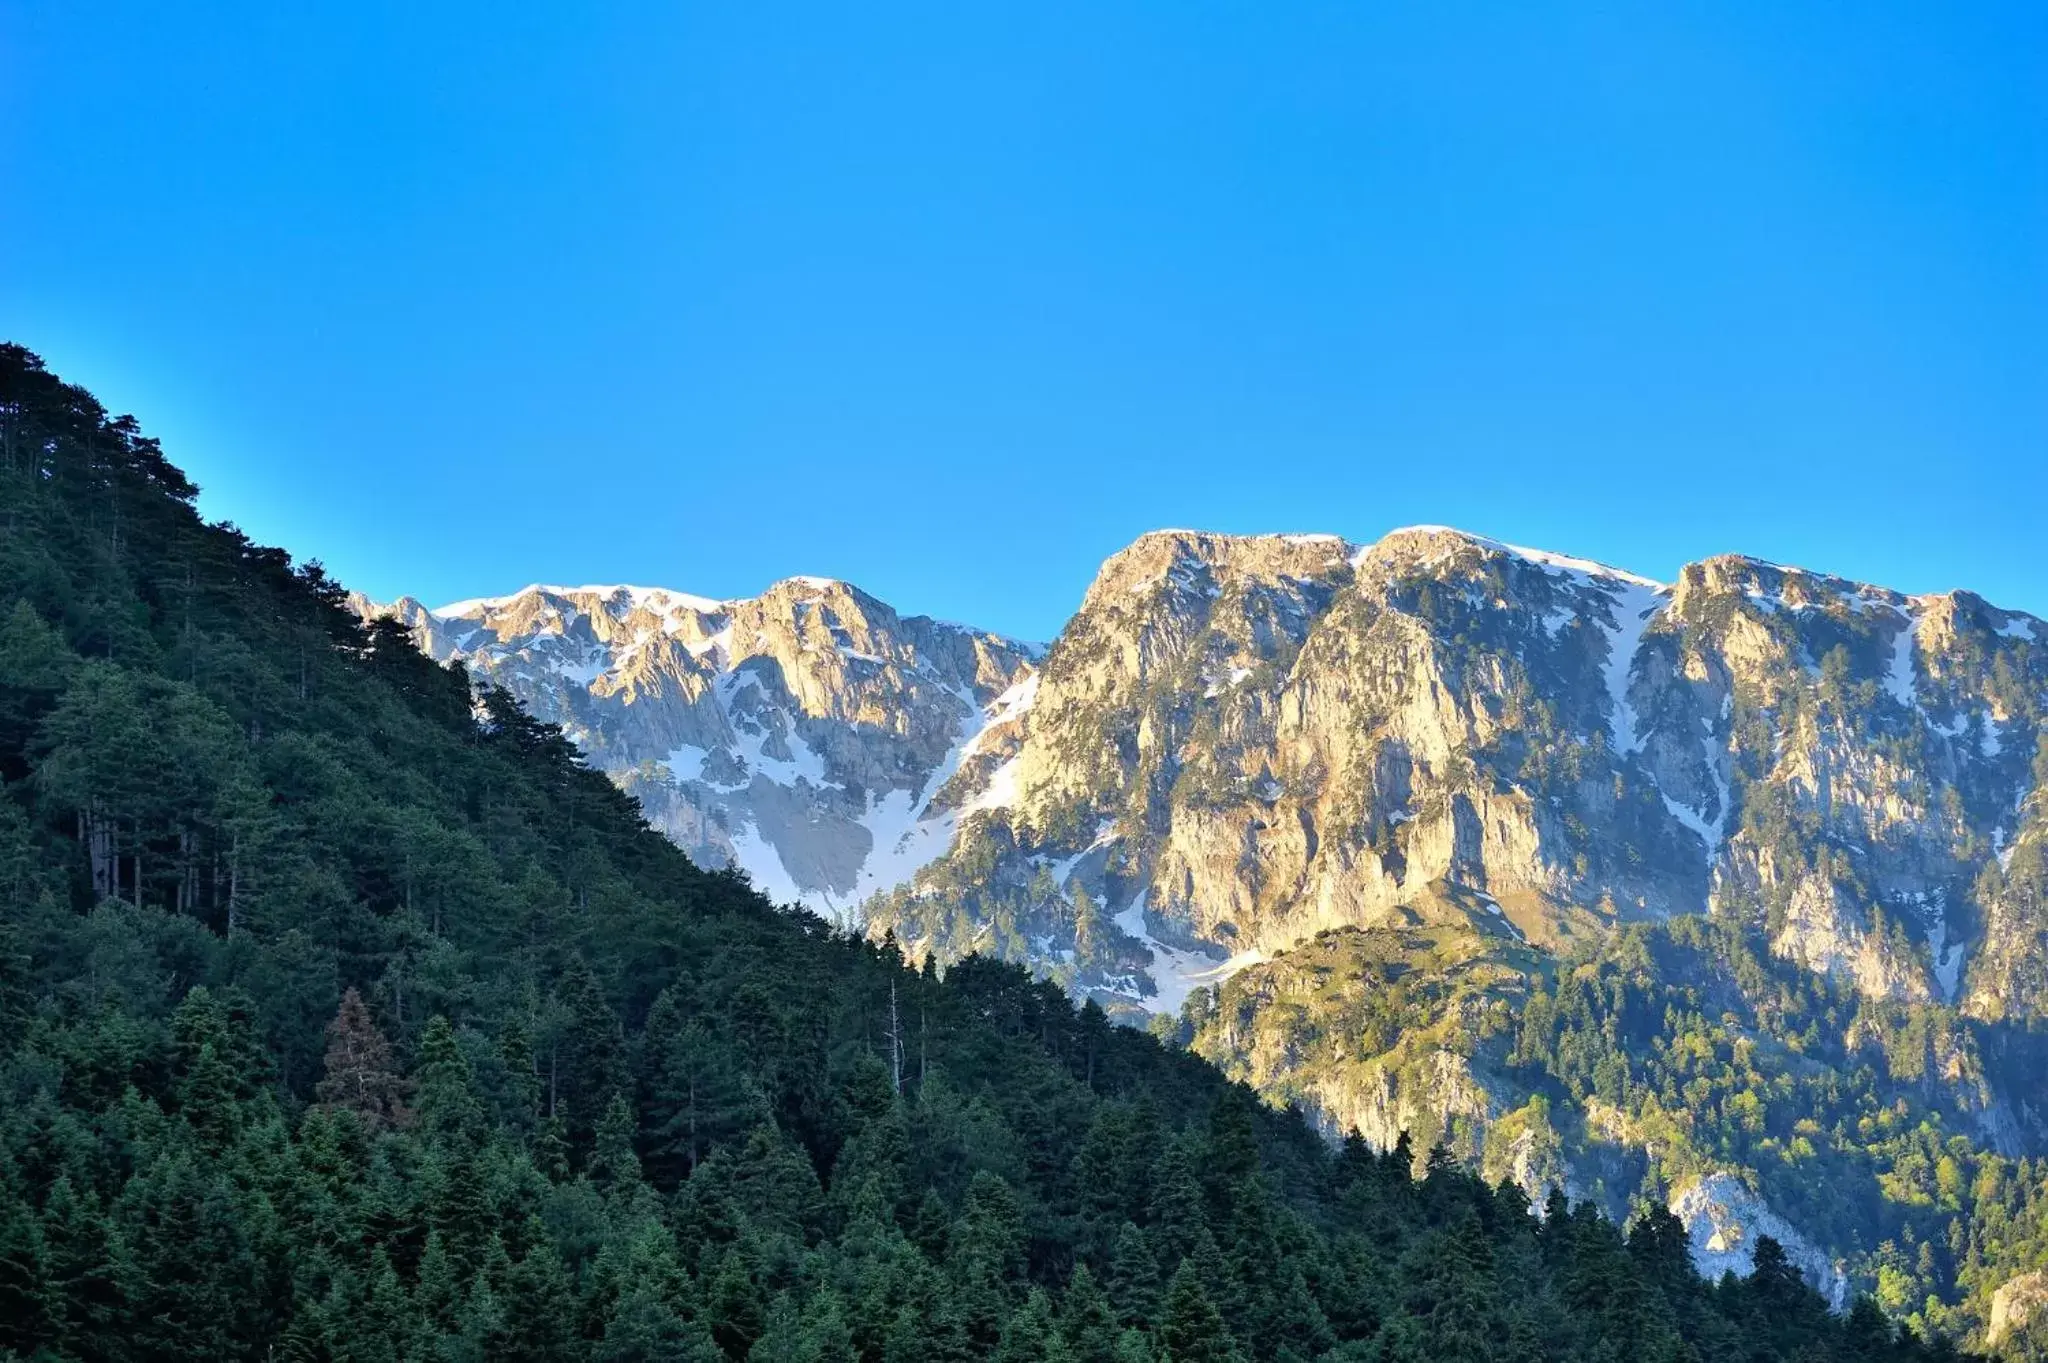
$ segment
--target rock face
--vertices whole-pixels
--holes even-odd
[[[1686,1226],[1695,1263],[1706,1277],[1718,1278],[1727,1271],[1746,1277],[1758,1237],[1768,1236],[1780,1241],[1790,1262],[1839,1310],[1848,1303],[1848,1282],[1840,1266],[1806,1240],[1802,1234],[1765,1206],[1756,1194],[1730,1173],[1715,1173],[1689,1181],[1672,1191],[1668,1209]]]
[[[1439,528],[1412,528],[1360,548],[1332,537],[1151,533],[1109,559],[1050,652],[969,628],[906,616],[843,582],[795,578],[737,602],[634,587],[548,588],[429,610],[409,598],[390,606],[436,658],[460,660],[566,730],[678,843],[707,863],[741,865],[770,893],[884,931],[944,960],[978,949],[1029,962],[1106,1001],[1175,1013],[1191,991],[1333,929],[1413,923],[1425,906],[1461,903],[1497,934],[1550,951],[1611,924],[1732,906],[1764,920],[1775,951],[1877,998],[1953,1002],[1975,1017],[2037,1017],[2048,981],[2048,912],[2040,744],[2048,684],[2048,626],[1961,592],[1919,597],[1730,555],[1687,566],[1673,584]]]
[[[1986,1342],[1991,1348],[2010,1347],[2018,1336],[2040,1335],[2048,1324],[2048,1274],[2037,1271],[2020,1275],[2003,1284],[1994,1295]]]
[[[560,724],[596,766],[638,797],[650,820],[704,865],[742,865],[770,895],[843,919],[868,894],[894,885],[945,849],[956,817],[939,791],[992,724],[991,706],[1029,675],[1033,648],[981,631],[899,614],[856,588],[834,580],[799,578],[777,583],[755,599],[720,601],[636,587],[530,587],[513,595],[429,609],[407,597],[387,607],[357,600],[359,612],[393,614],[412,626],[422,648],[439,660],[461,660],[480,681],[503,686],[539,717]]]
[[[2048,627],[1963,593],[1919,597],[1732,556],[1689,565],[1672,584],[1440,529],[1411,529],[1362,548],[1329,538],[1153,533],[1110,560],[1038,670],[1036,694],[949,858],[870,908],[876,921],[945,956],[992,934],[1105,997],[1173,1007],[1186,992],[1161,977],[1190,962],[1204,976],[1287,950],[1326,929],[1400,922],[1444,885],[1478,899],[1507,934],[1549,948],[1607,924],[1740,905],[1766,919],[1775,950],[1875,997],[1956,1000],[1976,1014],[2033,1008],[2042,953],[2036,755],[2048,682]],[[1077,939],[1076,884],[1112,921],[1142,927],[1090,953]]]

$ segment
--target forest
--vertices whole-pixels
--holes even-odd
[[[1622,1224],[1555,1194],[1538,1212],[1512,1183],[1488,1184],[1442,1148],[1334,1144],[1192,1054],[1110,1020],[1012,965],[970,956],[937,973],[690,864],[557,731],[418,653],[400,626],[359,622],[324,569],[200,517],[196,489],[143,430],[11,345],[0,351],[0,1358],[11,1360],[1082,1360],[1905,1360],[1959,1356],[1863,1297],[1834,1315],[1767,1238],[1746,1278],[1701,1279],[1679,1222],[1652,1202]],[[1655,1083],[1683,1096],[1690,1074],[1618,1069],[1596,1037],[1627,1034],[1642,994],[1596,973],[1530,1011],[1516,1054],[1585,1086]]]

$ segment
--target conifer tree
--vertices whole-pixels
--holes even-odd
[[[104,1214],[91,1197],[79,1195],[68,1175],[56,1179],[44,1203],[42,1237],[52,1307],[61,1309],[61,1320],[55,1323],[56,1334],[73,1353],[88,1357],[109,1357],[126,1310],[121,1284],[124,1277],[133,1279],[132,1268],[122,1263],[126,1247],[111,1237]],[[28,1307],[0,1302],[0,1315],[26,1320]],[[0,1263],[0,1274],[9,1271]],[[8,1255],[0,1250],[0,1261]]]
[[[412,1080],[417,1128],[423,1136],[440,1143],[467,1146],[480,1141],[485,1119],[471,1067],[447,1018],[436,1014],[423,1031]]]
[[[51,1332],[51,1294],[44,1257],[43,1237],[36,1220],[14,1192],[14,1179],[0,1180],[0,1348],[12,1349],[26,1358]]]
[[[997,1363],[1070,1363],[1071,1357],[1054,1316],[1049,1298],[1042,1288],[1033,1288],[1021,1306],[1014,1310],[1004,1324],[994,1357]]]
[[[1084,1262],[1075,1266],[1062,1299],[1059,1318],[1060,1332],[1068,1353],[1078,1363],[1114,1363],[1119,1332],[1115,1307]]]
[[[1184,1142],[1177,1139],[1166,1144],[1154,1165],[1149,1233],[1162,1269],[1177,1267],[1182,1258],[1194,1251],[1207,1228],[1205,1200],[1192,1155]]]
[[[359,992],[352,987],[344,991],[338,1012],[328,1027],[323,1077],[314,1093],[321,1103],[332,1108],[353,1112],[371,1132],[405,1124],[409,1117],[402,1102],[407,1088],[393,1061],[389,1044],[375,1024]]]
[[[1118,1320],[1125,1326],[1147,1327],[1156,1317],[1161,1281],[1159,1267],[1146,1235],[1130,1222],[1125,1222],[1117,1234],[1108,1271],[1107,1289],[1116,1307]]]
[[[673,991],[664,990],[651,1005],[643,1035],[640,1071],[641,1125],[652,1134],[647,1151],[650,1171],[659,1183],[672,1183],[686,1176],[715,1145],[731,1140],[767,1116],[764,1102],[749,1084],[736,1051],[697,1020],[687,1018]]]
[[[1204,1290],[1194,1263],[1183,1263],[1168,1288],[1157,1333],[1165,1363],[1239,1363],[1240,1353],[1219,1312]]]
[[[636,1127],[634,1115],[622,1096],[615,1094],[598,1125],[589,1170],[590,1179],[614,1198],[628,1199],[643,1186],[641,1164],[633,1144]]]
[[[571,1146],[586,1151],[598,1121],[614,1094],[631,1091],[620,1026],[588,964],[579,956],[572,961],[556,991],[565,1019],[549,1059],[550,1114],[562,1117]]]
[[[505,1363],[544,1363],[568,1353],[576,1305],[573,1282],[545,1226],[536,1218],[528,1223],[524,1235],[529,1248],[511,1267],[503,1296],[506,1309],[506,1342],[503,1349]]]

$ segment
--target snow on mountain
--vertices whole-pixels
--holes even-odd
[[[703,863],[739,865],[769,894],[845,922],[866,896],[899,883],[946,850],[959,811],[940,794],[991,727],[1009,723],[1028,705],[1031,659],[1042,650],[977,629],[898,613],[847,583],[800,576],[776,583],[756,598],[723,600],[633,585],[530,586],[518,592],[428,608],[409,598],[382,608],[359,600],[358,610],[396,614],[435,658],[463,661],[481,681],[504,686],[539,717],[559,723],[593,763],[638,797],[649,819]]]

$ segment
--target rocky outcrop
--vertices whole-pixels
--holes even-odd
[[[2017,1336],[2043,1333],[2048,1327],[2048,1274],[2037,1271],[2016,1276],[1999,1287],[1994,1294],[1985,1343],[1992,1349],[2009,1347]]]
[[[1427,526],[1357,547],[1332,537],[1150,533],[1108,560],[1048,655],[983,632],[904,615],[842,582],[794,578],[742,602],[630,587],[544,588],[429,611],[410,599],[389,606],[436,657],[461,660],[564,729],[695,857],[743,866],[771,893],[845,918],[861,905],[873,925],[942,958],[990,948],[1023,958],[1102,998],[1176,1011],[1191,989],[1334,928],[1398,924],[1442,885],[1476,900],[1515,938],[1549,950],[1615,922],[1724,908],[1763,923],[1777,952],[1878,998],[1955,1001],[1978,1017],[2034,1016],[2048,976],[2034,767],[2048,690],[2048,626],[1963,593],[1919,597],[1731,555],[1688,565],[1672,583]],[[1083,944],[1084,897],[1102,920]]]
[[[1848,1303],[1848,1282],[1842,1268],[1769,1207],[1737,1177],[1728,1173],[1714,1173],[1687,1181],[1671,1190],[1668,1209],[1686,1226],[1695,1265],[1708,1278],[1719,1278],[1724,1272],[1744,1276],[1750,1272],[1757,1239],[1767,1236],[1780,1242],[1790,1263],[1839,1311]]]

